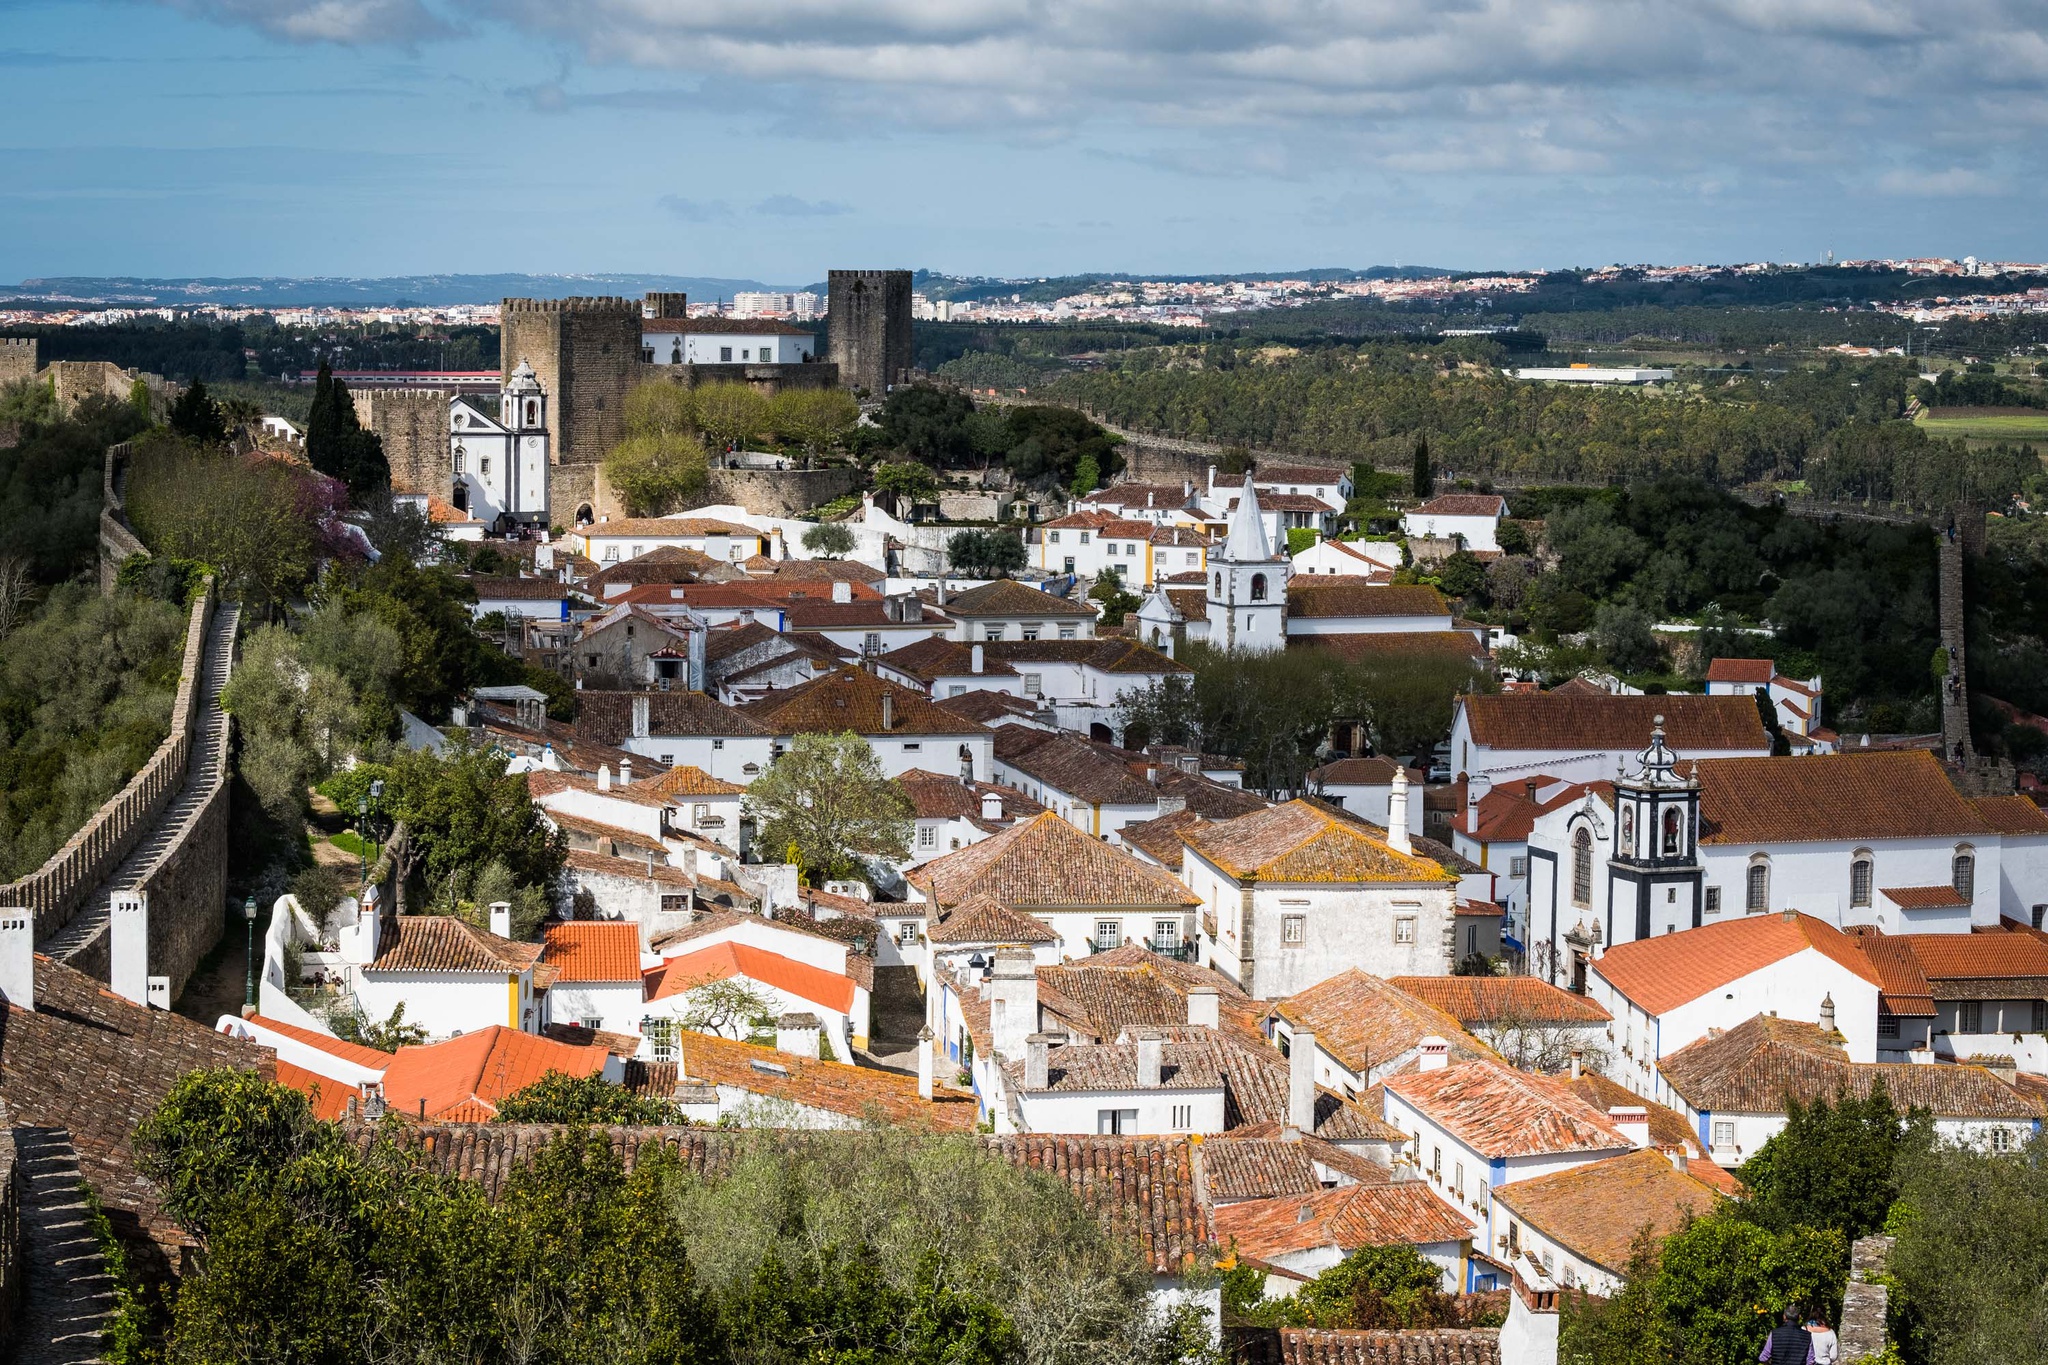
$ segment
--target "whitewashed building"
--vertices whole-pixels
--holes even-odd
[[[1453,774],[1488,777],[1497,785],[1536,776],[1579,782],[1610,780],[1641,752],[1654,728],[1663,727],[1669,746],[1686,760],[1770,756],[1771,743],[1751,699],[1690,695],[1618,696],[1571,684],[1550,692],[1508,692],[1458,697],[1450,737]]]
[[[658,367],[692,365],[801,364],[815,360],[818,337],[814,332],[770,318],[652,318],[643,330],[642,353],[644,362]]]
[[[550,466],[546,396],[531,367],[523,358],[503,387],[495,418],[471,397],[457,396],[449,405],[449,447],[453,480],[452,505],[469,517],[502,529],[514,524],[547,526],[549,520],[548,481]]]
[[[1439,495],[1402,515],[1402,526],[1405,534],[1416,539],[1455,540],[1464,548],[1476,552],[1499,552],[1498,524],[1507,514],[1506,500],[1497,494],[1451,493]]]

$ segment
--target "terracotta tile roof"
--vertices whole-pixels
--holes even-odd
[[[671,1075],[668,1085],[708,1082],[865,1121],[875,1120],[939,1130],[968,1131],[976,1126],[979,1110],[973,1094],[942,1083],[935,1084],[932,1101],[920,1099],[915,1076],[819,1059],[797,1057],[773,1048],[692,1032],[680,1037],[681,1072],[688,1076],[687,1083]]]
[[[140,1122],[154,1111],[181,1077],[192,1070],[221,1067],[274,1074],[275,1054],[269,1049],[226,1037],[178,1014],[136,1005],[80,972],[39,955],[33,961],[36,1010],[0,1004],[0,1093],[16,1126],[69,1129],[81,1175],[107,1207],[118,1228],[136,1227],[169,1246],[185,1243],[186,1237],[160,1210],[158,1191],[137,1171],[133,1135]]]
[[[1259,505],[1263,511],[1327,513],[1333,510],[1325,502],[1311,495],[1268,492],[1262,490],[1259,495]],[[1227,508],[1234,512],[1240,499],[1231,498]]]
[[[1305,883],[1342,882],[1445,883],[1455,879],[1433,860],[1397,852],[1367,832],[1368,826],[1346,821],[1299,800],[1229,820],[1192,827],[1183,833],[1185,843],[1238,881]]]
[[[432,1120],[481,1108],[485,1116],[495,1115],[497,1102],[555,1071],[574,1079],[602,1072],[608,1055],[601,1047],[578,1048],[497,1024],[438,1043],[401,1048],[386,1069],[383,1085],[386,1104],[401,1114],[419,1116],[424,1101],[424,1118]]]
[[[1496,1186],[1491,1196],[1535,1231],[1583,1259],[1620,1274],[1627,1267],[1634,1239],[1645,1226],[1659,1243],[1692,1217],[1705,1216],[1723,1197],[1690,1174],[1678,1171],[1665,1153],[1649,1148],[1546,1176]]]
[[[1395,976],[1388,983],[1449,1013],[1468,1027],[1497,1021],[1570,1026],[1608,1023],[1612,1016],[1592,1000],[1533,977]],[[1488,913],[1499,915],[1501,907],[1488,905]]]
[[[1956,791],[1936,757],[1925,749],[1804,756],[1790,759],[1752,758],[1700,761],[1702,843],[1723,844],[1971,836],[1992,832],[1978,808]],[[1702,699],[1744,702],[1740,697]]]
[[[662,966],[650,969],[644,974],[647,1001],[676,997],[706,982],[739,976],[845,1015],[850,1013],[854,1003],[855,983],[849,975],[828,971],[749,944],[727,941],[688,953],[668,957]]]
[[[651,948],[657,952],[742,924],[751,924],[765,929],[805,935],[816,938],[839,940],[820,923],[807,917],[787,915],[768,921],[759,916],[726,910],[699,908],[689,925],[663,933],[652,940]]]
[[[728,536],[760,538],[763,533],[748,527],[721,520],[702,518],[638,518],[623,517],[577,527],[573,534],[581,536],[606,537],[685,537]]]
[[[566,866],[573,870],[660,883],[685,888],[696,886],[699,880],[683,869],[659,862],[649,865],[642,859],[623,858],[572,849],[567,854]]]
[[[557,600],[570,596],[570,589],[564,584],[552,578],[471,578],[470,582],[480,600]]]
[[[1305,1134],[1294,1139],[1239,1137],[1240,1129],[1208,1137],[1201,1146],[1200,1158],[1211,1204],[1317,1193],[1324,1189],[1318,1165],[1333,1173],[1344,1183],[1385,1184],[1392,1180],[1389,1172],[1367,1158],[1323,1140]]]
[[[1873,985],[1882,986],[1881,978],[1852,938],[1814,916],[1787,912],[1746,916],[1612,947],[1590,967],[1623,995],[1650,1014],[1661,1015],[1765,967],[1811,949]]]
[[[1203,818],[1193,810],[1183,809],[1151,820],[1126,824],[1118,832],[1118,837],[1125,845],[1135,848],[1148,855],[1166,869],[1177,871],[1182,866],[1183,848],[1182,832],[1192,826],[1201,823]]]
[[[626,1060],[635,1056],[642,1045],[642,1039],[637,1035],[592,1028],[579,1024],[563,1022],[553,1022],[543,1026],[543,1036],[572,1046],[587,1047],[600,1047],[613,1056]]]
[[[654,809],[666,809],[674,803],[656,791],[654,780],[637,781],[629,785],[614,780],[608,788],[601,788],[595,779],[578,774],[546,769],[534,769],[526,774],[528,790],[536,802],[544,802],[544,798],[566,790],[574,790],[603,796],[608,799]],[[659,764],[650,758],[634,762],[637,769],[643,760],[649,767],[659,770]]]
[[[744,794],[744,786],[719,779],[699,768],[687,764],[673,768],[647,785],[661,796],[723,796]]]
[[[957,618],[1005,617],[1080,618],[1094,619],[1097,614],[1093,607],[1054,595],[1009,579],[1000,579],[982,586],[952,595],[947,601],[946,611]]]
[[[1471,1222],[1430,1191],[1425,1182],[1407,1181],[1377,1185],[1350,1185],[1304,1195],[1243,1202],[1216,1208],[1214,1216],[1218,1242],[1243,1254],[1269,1261],[1290,1254],[1332,1246],[1347,1254],[1361,1246],[1424,1245],[1470,1241],[1473,1235]]]
[[[915,689],[883,679],[855,667],[847,667],[789,691],[770,694],[744,708],[753,719],[779,734],[811,733],[914,736],[919,735],[968,736],[987,734],[981,726],[940,708]],[[882,707],[884,696],[892,698],[893,724],[884,729]]]
[[[629,828],[586,819],[563,811],[542,808],[543,819],[566,833],[597,841],[611,843],[613,847],[653,852],[665,863],[669,855],[660,837]]]
[[[1132,483],[1117,484],[1090,492],[1080,501],[1125,506],[1152,506],[1171,509],[1188,506],[1193,498],[1181,484]]]
[[[876,657],[876,663],[929,684],[941,676],[978,676],[973,666],[974,645],[937,636],[929,636]],[[984,646],[981,674],[994,677],[1015,677],[1017,670],[990,654]]]
[[[541,945],[505,939],[452,916],[402,915],[386,921],[380,938],[378,957],[364,970],[505,974],[526,971],[541,957]]]
[[[1262,465],[1253,470],[1254,487],[1262,491],[1270,485],[1291,484],[1336,485],[1349,476],[1349,471],[1343,468],[1306,465]]]
[[[1010,717],[1039,717],[1041,709],[1028,700],[1000,692],[974,688],[956,697],[946,698],[935,703],[939,708],[963,719],[994,727]]]
[[[1402,770],[1402,765],[1381,757],[1351,757],[1323,765],[1310,771],[1308,776],[1312,783],[1330,786],[1338,785],[1359,786],[1390,786],[1396,773]],[[1411,773],[1411,782],[1418,787],[1422,784],[1421,774]]]
[[[2021,795],[1975,798],[1973,802],[1980,816],[1990,828],[1999,833],[2011,835],[2035,835],[2048,834],[2048,814],[2029,797]]]
[[[2009,999],[2048,998],[2048,942],[2032,932],[1993,931],[1964,934],[1918,934],[1859,939],[1867,952],[1876,942],[1905,945],[1935,1000],[2002,998]]]
[[[1280,1365],[1501,1365],[1498,1329],[1427,1329],[1415,1331],[1279,1328]]]
[[[987,895],[977,895],[942,913],[936,921],[928,923],[926,937],[930,943],[942,945],[979,944],[1038,944],[1058,941],[1058,934],[1040,920],[1010,911]]]
[[[995,731],[995,757],[1001,762],[1066,795],[1094,805],[1153,805],[1159,795],[1152,785],[1133,772],[1131,762],[1067,731],[1044,731],[1022,726],[1002,726]]]
[[[1903,1017],[1927,1017],[1935,1014],[1933,992],[1912,949],[1909,936],[1890,936],[1870,927],[1853,931],[1852,939],[1870,962],[1880,981],[1879,1007],[1881,1012]]]
[[[1194,907],[1201,903],[1177,878],[1082,832],[1049,811],[975,844],[912,869],[906,877],[940,905],[954,905],[977,893],[986,893],[1012,909],[1027,911],[1068,907]]]
[[[1484,1157],[1495,1158],[1630,1148],[1631,1144],[1604,1113],[1591,1107],[1563,1082],[1521,1072],[1495,1061],[1456,1062],[1436,1070],[1411,1072],[1386,1079],[1383,1086]]]
[[[1096,1218],[1117,1235],[1132,1238],[1156,1274],[1179,1274],[1199,1249],[1213,1242],[1210,1223],[1199,1195],[1190,1143],[1186,1139],[1093,1137],[1017,1134],[985,1140],[1014,1164],[1050,1175],[1067,1183]]]
[[[1225,820],[1267,809],[1270,803],[1255,793],[1193,773],[1161,767],[1156,789],[1167,800],[1178,798],[1186,803],[1184,809],[1210,820]]]
[[[1448,845],[1424,835],[1411,835],[1411,844],[1417,857],[1434,863],[1446,873],[1455,876],[1473,875],[1484,870],[1479,864],[1458,853]],[[1298,799],[1301,803],[1347,825],[1361,829],[1373,840],[1384,843],[1387,835],[1386,826],[1368,820],[1360,815],[1322,797],[1306,795]],[[1426,806],[1429,794],[1424,792]],[[1411,803],[1415,798],[1411,792]]]
[[[1142,1027],[1165,1029],[1188,1024],[1188,993],[1201,986],[1217,990],[1221,1029],[1264,1047],[1258,1004],[1220,973],[1153,953],[1134,943],[1110,951],[1037,969],[1041,1003],[1079,1037],[1096,1042],[1113,1041],[1127,1029]]]
[[[1217,1065],[1227,1079],[1225,1121],[1232,1131],[1243,1130],[1246,1135],[1278,1136],[1289,1119],[1290,1092],[1289,1061],[1268,1043],[1247,1038],[1241,1030],[1172,1029],[1178,1039],[1199,1038],[1213,1049]],[[1313,1108],[1313,1136],[1331,1143],[1375,1141],[1395,1146],[1407,1143],[1408,1136],[1382,1119],[1379,1110],[1346,1099],[1335,1091],[1318,1087]]]
[[[2037,1120],[2043,1116],[2042,1104],[1978,1066],[1900,1063],[1856,1064],[1814,1024],[1758,1015],[1717,1037],[1702,1038],[1664,1059],[1658,1066],[1667,1083],[1695,1110],[1720,1113],[1781,1114],[1787,1094],[1803,1104],[1844,1094],[1862,1098],[1880,1082],[1899,1109],[1923,1108],[1937,1118]]]
[[[1163,590],[1168,602],[1183,619],[1191,621],[1206,619],[1207,607],[1207,590],[1200,587],[1168,587]]]
[[[1391,656],[1410,657],[1422,656],[1446,658],[1478,663],[1486,658],[1486,651],[1478,636],[1469,631],[1454,629],[1437,631],[1377,632],[1304,635],[1291,636],[1288,643],[1291,648],[1318,649],[1330,651],[1352,662],[1371,661]]]
[[[1705,681],[1750,684],[1770,684],[1776,673],[1775,662],[1769,659],[1717,658],[1710,662]]]
[[[1374,586],[1348,576],[1307,576],[1292,578],[1288,583],[1288,609],[1292,616],[1313,619],[1398,616],[1450,616],[1450,610],[1440,591],[1428,585]]]
[[[861,561],[850,559],[828,560],[771,559],[757,556],[744,562],[741,567],[751,574],[796,582],[816,582],[845,581],[877,586],[886,581],[887,575],[880,569]]]
[[[1502,517],[1506,515],[1506,500],[1498,494],[1451,493],[1439,495],[1413,509],[1410,514],[1471,517]]]
[[[1680,1148],[1695,1156],[1700,1155],[1700,1138],[1694,1126],[1677,1110],[1637,1095],[1618,1082],[1597,1072],[1585,1071],[1576,1080],[1560,1075],[1552,1078],[1562,1082],[1596,1111],[1606,1113],[1617,1107],[1632,1107],[1646,1110],[1650,1140],[1653,1147],[1664,1149]]]
[[[558,968],[557,983],[638,983],[641,979],[638,927],[627,921],[574,921],[550,926],[546,931],[543,959]]]
[[[1345,970],[1308,989],[1274,1003],[1272,1011],[1291,1025],[1307,1027],[1315,1033],[1317,1045],[1349,1070],[1362,1076],[1412,1053],[1422,1038],[1435,1035],[1450,1042],[1452,1061],[1495,1057],[1493,1050],[1470,1033],[1449,1013],[1404,991],[1386,981],[1354,968]]]
[[[1194,670],[1151,647],[1131,638],[1101,637],[1081,640],[996,641],[985,644],[986,657],[1020,667],[1036,663],[1077,663],[1104,673],[1132,675],[1189,675]]]
[[[955,776],[950,777],[920,769],[913,769],[899,775],[896,780],[909,796],[918,819],[970,819],[980,823],[983,796],[993,794],[1001,800],[1004,820],[1027,819],[1043,812],[1044,807],[1018,790],[997,784],[978,782],[968,783]]]
[[[1961,908],[1969,906],[1971,901],[1964,897],[1951,885],[1913,887],[1879,888],[1879,893],[1903,909]]]
[[[1660,696],[1613,696],[1590,688],[1571,692],[1474,694],[1459,698],[1475,742],[1497,749],[1612,750],[1636,751],[1648,746],[1655,716],[1664,715],[1667,744],[1685,761],[1690,750],[1746,750],[1767,755],[1770,746],[1754,701],[1751,697],[1672,694]]]
[[[587,690],[578,693],[577,738],[602,745],[618,745],[633,734],[633,715],[635,699],[647,700],[649,735],[765,736],[771,732],[756,720],[706,694],[685,690],[640,692]]]
[[[1073,1091],[1132,1091],[1139,1088],[1135,1044],[1066,1044],[1049,1049],[1047,1084],[1043,1088],[1027,1086],[1024,1079],[1024,1065],[1020,1060],[1003,1064],[1010,1088],[1022,1093]],[[1159,1089],[1222,1089],[1224,1076],[1216,1064],[1215,1050],[1199,1043],[1162,1043]]]
[[[281,1060],[275,1063],[275,1078],[277,1083],[307,1095],[311,1103],[314,1117],[326,1121],[338,1120],[346,1115],[350,1102],[362,1098],[359,1088]]]
[[[682,546],[660,546],[639,556],[603,567],[584,580],[584,590],[600,600],[606,600],[603,590],[607,584],[620,583],[629,585],[655,582],[668,583],[693,581],[697,575],[722,566],[722,562],[714,560],[697,550]]]
[[[319,1050],[329,1055],[361,1066],[382,1069],[390,1064],[394,1054],[360,1044],[349,1042],[325,1033],[259,1014],[248,1016],[249,1023]]]

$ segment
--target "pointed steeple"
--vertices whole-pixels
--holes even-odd
[[[1242,563],[1268,561],[1274,558],[1264,526],[1250,471],[1245,476],[1242,493],[1230,520],[1223,558],[1232,562]]]

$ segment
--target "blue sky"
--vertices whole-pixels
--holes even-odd
[[[1402,262],[1472,268],[1893,254],[2048,259],[2042,216],[2048,124],[2048,7],[2031,0],[1453,0],[469,0],[185,0],[98,4],[0,0],[0,281],[55,274],[226,275],[618,270],[808,282],[832,266],[916,266],[961,273],[1194,272]]]

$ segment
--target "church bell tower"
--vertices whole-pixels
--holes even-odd
[[[1241,495],[1229,521],[1227,538],[1221,553],[1210,555],[1207,594],[1208,640],[1214,647],[1268,653],[1285,647],[1286,639],[1287,585],[1291,565],[1285,556],[1276,552],[1267,536],[1251,475],[1247,472]]]

